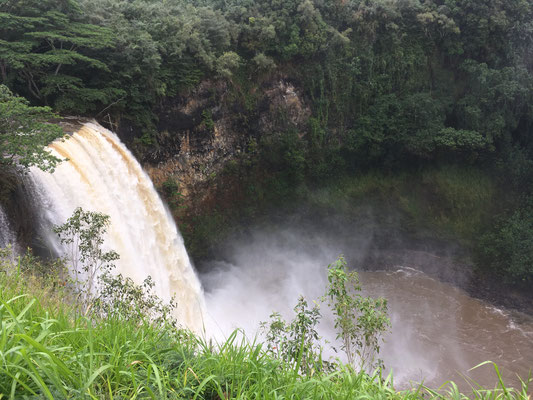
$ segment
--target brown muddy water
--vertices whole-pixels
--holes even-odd
[[[464,391],[469,387],[468,381],[472,380],[487,388],[496,385],[497,376],[492,365],[485,365],[474,370],[469,369],[487,360],[495,362],[498,366],[505,382],[514,386],[519,386],[517,374],[526,379],[533,366],[533,318],[527,315],[495,307],[481,300],[470,297],[467,293],[448,284],[442,283],[416,270],[399,267],[396,271],[359,273],[365,292],[374,296],[382,296],[388,299],[393,330],[387,335],[383,350],[383,358],[387,367],[393,369],[395,379],[403,383],[411,381],[424,381],[434,387],[450,379],[456,381]]]
[[[396,389],[403,389],[420,382],[435,388],[449,380],[454,380],[463,392],[468,392],[473,380],[486,387],[495,387],[498,380],[493,367],[488,364],[469,372],[473,367],[487,360],[497,363],[507,385],[519,386],[517,374],[526,379],[533,366],[533,318],[527,315],[494,306],[481,300],[470,297],[466,292],[449,284],[440,282],[419,271],[407,266],[398,266],[387,271],[359,272],[364,293],[373,297],[382,296],[388,299],[392,329],[386,336],[380,355],[388,371],[392,369]],[[324,295],[327,281],[326,266],[337,258],[345,244],[329,243],[319,236],[277,231],[275,235],[266,234],[255,235],[247,243],[240,242],[231,247],[225,261],[211,262],[209,272],[200,276],[204,285],[208,314],[205,322],[207,334],[221,340],[237,328],[242,328],[250,340],[260,334],[259,323],[267,320],[273,311],[280,312],[287,320],[294,317],[293,309],[299,295],[305,295],[309,302],[316,300],[321,306],[322,320],[319,329],[326,357],[344,357],[331,349],[332,345],[338,348],[332,315],[319,299]]]

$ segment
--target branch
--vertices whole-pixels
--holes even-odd
[[[123,100],[124,100],[125,96],[122,97],[114,102],[110,104],[100,111],[96,116],[97,117],[111,107],[116,104]]]
[[[29,92],[36,97],[36,98],[41,99],[42,97],[41,93],[34,80],[33,74],[30,71],[26,70],[21,71],[27,80]]]

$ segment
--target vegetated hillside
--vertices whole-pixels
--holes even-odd
[[[532,115],[532,3],[523,0],[367,1],[272,0],[268,1],[169,0],[164,2],[113,0],[26,1],[0,3],[0,75],[2,82],[37,105],[51,105],[58,113],[92,115],[118,132],[145,162],[158,168],[152,172],[177,215],[185,216],[185,230],[194,250],[235,213],[227,208],[238,207],[252,217],[263,207],[283,199],[290,202],[308,196],[309,190],[328,183],[339,194],[344,186],[333,187],[340,177],[358,180],[362,174],[395,178],[407,173],[416,190],[408,186],[392,192],[375,182],[366,186],[412,215],[418,200],[429,213],[425,223],[434,223],[463,239],[475,252],[479,267],[513,282],[528,285],[533,279],[533,210],[530,185],[533,178]],[[480,193],[471,193],[472,179],[483,187]],[[470,222],[471,210],[478,212]]]

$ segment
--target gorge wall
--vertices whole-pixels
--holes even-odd
[[[254,152],[254,146],[265,137],[278,135],[291,130],[296,130],[301,138],[306,134],[308,120],[311,114],[310,108],[297,85],[286,76],[278,75],[265,81],[252,93],[248,90],[227,82],[206,80],[188,93],[172,99],[166,99],[160,106],[157,113],[159,118],[157,130],[156,143],[148,146],[139,145],[138,133],[124,121],[118,127],[118,135],[135,149],[156,187],[162,188],[165,182],[177,184],[180,193],[186,203],[193,208],[193,203],[200,205],[209,200],[221,180],[214,179],[233,161],[247,153]]]

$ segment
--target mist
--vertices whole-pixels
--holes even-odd
[[[464,291],[441,280],[451,282],[456,274],[456,285],[468,279],[468,273],[458,273],[454,260],[454,247],[432,249],[432,244],[424,243],[413,244],[406,238],[397,238],[383,246],[383,234],[376,224],[367,224],[343,226],[340,218],[333,224],[312,223],[288,216],[283,223],[252,228],[244,234],[230,238],[225,242],[219,259],[210,261],[203,266],[200,278],[205,288],[207,310],[206,331],[220,342],[235,329],[242,328],[249,339],[260,337],[259,325],[261,321],[268,321],[271,312],[279,312],[287,321],[294,317],[293,309],[300,295],[304,295],[309,303],[316,300],[320,305],[322,318],[319,330],[326,357],[345,359],[341,350],[337,354],[331,347],[339,348],[332,316],[326,303],[320,303],[320,297],[325,294],[327,279],[327,265],[335,261],[339,255],[345,254],[349,267],[358,270],[364,295],[388,298],[392,329],[386,335],[379,357],[384,361],[387,372],[393,370],[395,385],[401,389],[420,382],[434,386],[454,378],[464,390],[470,387],[463,375],[489,386],[496,384],[496,376],[489,364],[469,373],[469,369],[486,360],[496,361],[503,371],[504,378],[517,385],[516,372],[525,377],[533,364],[533,320],[527,316],[494,307],[480,300],[472,298]]]

